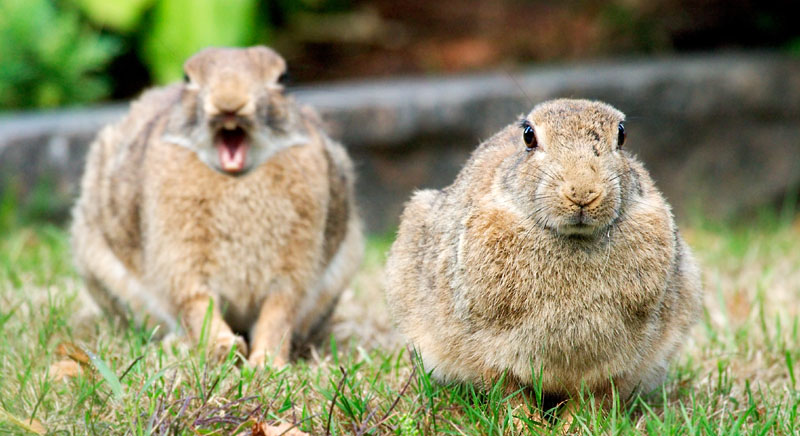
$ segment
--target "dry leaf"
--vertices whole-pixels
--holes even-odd
[[[43,424],[39,421],[35,419],[31,419],[27,422],[28,430],[29,430],[37,434],[42,435],[46,434],[48,432],[47,431]]]
[[[9,423],[28,432],[43,435],[47,433],[47,430],[41,422],[32,418],[26,421],[15,416],[6,411],[0,406],[0,422],[5,423]]]
[[[50,367],[49,373],[52,380],[59,381],[68,377],[74,377],[81,374],[82,370],[80,365],[73,360],[66,359],[53,363]]]
[[[88,365],[90,360],[88,355],[78,346],[70,342],[63,342],[58,345],[56,349],[56,353],[59,357],[64,358],[68,358],[73,360],[83,365]]]
[[[250,436],[309,436],[309,434],[301,431],[297,428],[290,424],[286,423],[275,426],[260,422],[254,422]]]

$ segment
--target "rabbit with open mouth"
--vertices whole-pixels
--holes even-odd
[[[210,306],[209,334],[215,350],[224,355],[235,343],[255,366],[270,358],[277,366],[287,362],[291,347],[297,348],[322,332],[340,294],[355,273],[363,252],[361,225],[354,201],[352,164],[343,147],[330,139],[321,129],[321,123],[312,109],[301,106],[284,93],[285,62],[276,52],[263,46],[244,49],[212,48],[198,53],[185,62],[185,82],[150,90],[137,100],[122,120],[105,128],[91,146],[71,229],[76,263],[95,299],[105,308],[139,322],[152,321],[171,327],[182,325],[192,338],[199,338]]]

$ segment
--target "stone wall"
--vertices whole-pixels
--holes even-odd
[[[599,99],[610,103],[627,114],[628,147],[643,160],[681,218],[693,209],[715,218],[725,217],[782,199],[788,188],[800,185],[800,59],[773,53],[712,55],[560,65],[474,76],[373,81],[293,89],[297,98],[318,108],[329,125],[331,135],[347,145],[357,165],[359,175],[358,190],[367,225],[372,232],[393,229],[404,202],[415,188],[447,186],[477,144],[545,99],[564,97]],[[12,187],[25,195],[32,186],[47,185],[54,195],[53,207],[64,213],[74,196],[87,144],[101,126],[122,116],[124,106],[0,116],[0,190]]]

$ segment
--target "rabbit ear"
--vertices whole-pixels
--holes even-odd
[[[265,46],[254,46],[247,49],[248,56],[257,68],[262,72],[264,81],[279,83],[282,77],[288,78],[287,74],[287,65],[282,56],[270,48]]]

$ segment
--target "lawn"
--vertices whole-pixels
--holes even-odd
[[[469,386],[442,386],[430,380],[424,370],[415,369],[414,359],[391,328],[382,297],[381,269],[390,238],[371,238],[363,270],[337,309],[332,339],[306,359],[281,370],[248,368],[233,354],[222,362],[207,362],[204,345],[190,346],[178,335],[155,341],[154,332],[116,324],[96,311],[72,267],[66,231],[48,225],[34,225],[0,233],[0,434],[258,434],[261,423],[289,423],[313,434],[450,434],[454,435],[521,434],[514,416],[523,414],[497,388],[483,393]],[[574,429],[589,434],[800,434],[798,377],[800,356],[798,317],[800,313],[800,221],[762,219],[748,225],[715,225],[698,222],[683,232],[702,265],[706,293],[704,315],[671,368],[664,391],[654,399],[615,406],[608,413],[595,411],[586,401],[576,415]],[[528,424],[528,431],[557,434],[558,429]]]

